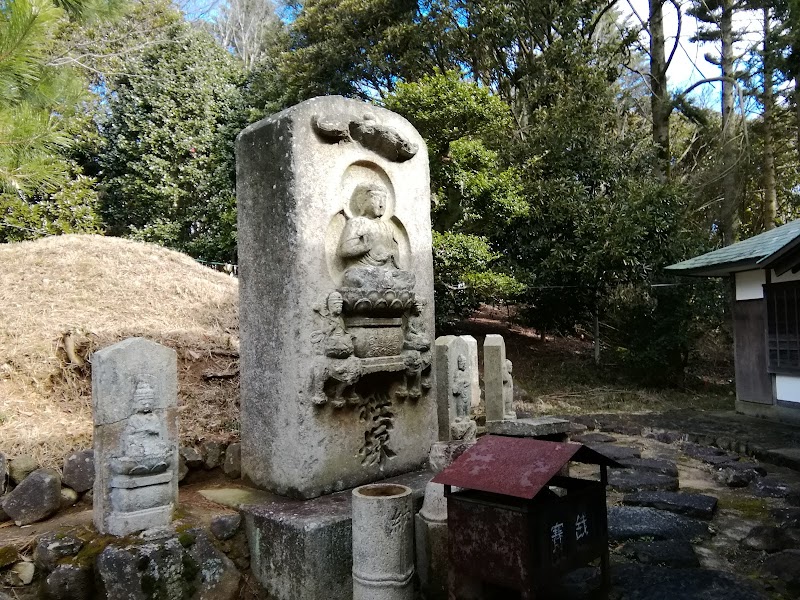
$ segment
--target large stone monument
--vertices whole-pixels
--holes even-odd
[[[405,119],[387,110],[336,96],[309,100],[246,128],[236,140],[241,349],[241,423],[243,476],[259,486],[295,498],[312,498],[421,467],[436,436],[436,406],[432,374],[433,297],[428,154],[420,136]]]
[[[92,360],[92,390],[94,429],[95,479],[93,501],[93,522],[100,533],[124,536],[138,531],[170,525],[177,501],[178,483],[177,376],[176,354],[174,350],[141,338],[130,338],[94,353]]]

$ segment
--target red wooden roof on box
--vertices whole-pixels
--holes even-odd
[[[559,443],[528,438],[488,435],[479,439],[476,444],[466,451],[448,467],[431,480],[436,483],[527,499],[535,497],[568,462],[572,461],[609,466],[622,466],[611,459],[578,443]]]

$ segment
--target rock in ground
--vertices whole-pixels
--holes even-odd
[[[793,549],[776,553],[766,558],[763,564],[764,571],[787,584],[789,591],[800,594],[800,549]]]
[[[42,596],[47,600],[91,600],[95,597],[93,575],[91,571],[72,564],[60,564],[47,576],[42,586]]]
[[[204,531],[199,529],[190,531],[195,537],[195,542],[185,551],[198,567],[196,586],[197,592],[192,596],[192,600],[233,600],[238,597],[241,574],[230,559],[214,547]]]
[[[59,473],[52,469],[38,469],[25,478],[14,490],[5,496],[2,507],[6,514],[18,525],[26,525],[49,517],[59,509],[61,501],[61,481]]]
[[[18,485],[29,475],[38,468],[38,463],[32,456],[26,455],[22,455],[8,461],[8,472],[10,480]]]
[[[53,570],[61,559],[72,556],[77,555],[83,547],[84,542],[73,534],[53,531],[40,536],[36,541],[33,557],[35,564],[44,570],[49,571]]]
[[[83,493],[93,488],[95,476],[94,453],[93,449],[85,449],[70,455],[64,460],[62,480],[64,485],[69,487],[79,493]]]
[[[222,443],[214,441],[207,441],[202,443],[201,447],[204,463],[204,469],[209,470],[222,466],[224,461],[225,447]]]
[[[232,443],[227,448],[225,452],[225,456],[223,470],[226,475],[234,479],[239,479],[241,476],[241,443]]]
[[[5,577],[7,585],[14,587],[21,587],[29,585],[33,580],[35,573],[35,567],[32,562],[22,561],[13,565],[10,569],[5,572]]]
[[[152,598],[163,600],[184,598],[187,593],[187,583],[184,578],[183,547],[175,537],[163,541],[122,547],[110,545],[101,552],[96,561],[96,577],[99,588],[97,597],[118,600],[148,600]]]
[[[180,455],[184,458],[186,464],[189,469],[198,469],[203,467],[204,462],[201,453],[196,449],[192,447],[181,447],[179,451]]]
[[[8,545],[0,547],[0,570],[20,560],[20,554],[15,546]]]
[[[222,541],[232,538],[238,530],[241,524],[241,515],[237,513],[238,514],[229,514],[217,515],[212,518],[210,525],[210,529],[213,535],[218,539]]]
[[[8,473],[8,462],[6,456],[0,451],[0,497],[5,493],[7,485]]]
[[[740,543],[747,548],[772,553],[800,546],[800,533],[795,530],[764,525],[757,525],[751,529],[747,536]]]

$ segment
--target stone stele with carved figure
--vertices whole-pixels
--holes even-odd
[[[311,99],[246,128],[237,139],[237,186],[240,280],[242,472],[246,478],[261,487],[296,498],[311,498],[416,469],[424,463],[437,431],[432,365],[433,290],[428,159],[423,139],[405,119],[387,110],[337,96]]]
[[[130,338],[94,353],[92,363],[95,473],[93,520],[100,533],[124,536],[138,531],[170,525],[177,500],[178,474],[177,377],[176,353],[172,349],[141,338]]]

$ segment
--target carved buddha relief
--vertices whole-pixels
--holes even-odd
[[[431,387],[431,341],[425,325],[426,302],[415,294],[416,275],[405,267],[410,261],[410,246],[406,229],[394,213],[395,203],[404,201],[395,197],[393,184],[386,172],[373,162],[357,161],[344,170],[339,188],[341,209],[332,217],[326,233],[327,264],[335,287],[315,309],[323,326],[312,334],[318,356],[312,379],[312,401],[316,406],[330,405],[337,409],[352,406],[359,407],[360,418],[369,424],[379,423],[376,431],[365,431],[364,464],[372,464],[393,456],[389,443],[393,401],[417,401],[428,393]]]

